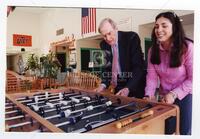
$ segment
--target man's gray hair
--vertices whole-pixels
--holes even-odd
[[[116,31],[117,27],[117,24],[110,18],[104,18],[100,23],[98,28],[98,32],[101,33],[101,29],[105,22],[106,24],[106,22],[110,23],[114,30],[115,29]]]

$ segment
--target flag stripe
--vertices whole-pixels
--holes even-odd
[[[81,27],[82,25],[81,31],[82,35],[87,34],[92,32],[96,32],[96,9],[94,8],[82,8],[82,14],[81,23],[82,21],[81,25],[82,23]]]

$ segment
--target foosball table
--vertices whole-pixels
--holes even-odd
[[[111,94],[103,93],[100,94],[95,92],[72,88],[68,88],[68,89],[44,91],[37,91],[33,93],[28,93],[6,94],[5,119],[6,131],[11,132],[52,132],[75,133],[122,133],[145,134],[166,134],[167,124],[172,118],[175,122],[173,134],[179,134],[179,110],[177,106],[157,102],[153,102],[145,100],[120,96],[116,96]]]

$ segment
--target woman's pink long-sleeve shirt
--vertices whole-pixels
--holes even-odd
[[[161,45],[160,46],[160,52],[161,62],[159,65],[153,64],[150,61],[150,57],[151,49],[149,50],[148,57],[148,66],[147,71],[148,73],[146,79],[147,77],[147,84],[145,90],[145,95],[152,96],[154,96],[155,91],[158,85],[158,80],[160,80],[160,93],[164,95],[170,92],[171,91],[177,94],[179,100],[183,99],[187,94],[191,94],[192,92],[192,88],[193,68],[193,43],[189,41],[187,41],[188,45],[188,48],[186,52],[183,56],[182,59],[182,65],[176,68],[170,68],[169,66],[169,62],[170,56],[169,52],[163,49]]]

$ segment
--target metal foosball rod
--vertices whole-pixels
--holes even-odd
[[[33,98],[34,96],[43,97],[44,97],[46,93],[49,93],[47,92],[43,93],[39,92],[41,93],[36,94],[33,96],[29,96],[17,98],[16,101],[20,101],[21,103],[21,101]],[[52,94],[52,96],[56,95],[57,94]]]
[[[53,118],[59,118],[60,116],[60,114],[56,114],[58,115],[48,116],[50,117],[44,117],[44,119],[49,120]],[[42,111],[43,114],[49,112],[56,110],[58,109],[54,109],[46,110],[42,109]],[[69,108],[72,106],[64,106],[66,107],[62,107],[62,109]],[[88,104],[91,103],[97,102],[97,100],[95,101],[89,101]],[[76,106],[83,105],[85,104],[82,103],[78,103],[80,104],[76,104]],[[85,97],[82,99],[91,100],[87,98],[89,97]],[[38,111],[39,109],[40,108],[37,109]],[[103,105],[105,105],[104,103]],[[84,109],[85,109],[85,108],[84,107]],[[81,111],[81,110],[80,109],[80,111]],[[40,110],[41,110],[41,109],[40,109]]]
[[[88,107],[74,111],[69,110],[71,109],[64,110],[66,111],[61,112],[61,117],[65,117],[66,118],[70,116],[72,114],[78,113],[79,112],[90,111],[97,108],[103,107],[107,107],[112,105],[112,102],[111,101],[107,101],[106,103],[105,101],[105,104],[98,105],[94,106],[90,105]]]
[[[23,118],[24,118],[24,115],[18,115],[20,116],[16,116],[5,118],[5,121],[9,121],[18,119]]]
[[[91,118],[95,116],[98,116],[104,114],[108,112],[109,111],[106,110],[99,112],[89,115],[85,116],[81,118],[82,120]],[[114,107],[114,110],[118,110],[126,107],[133,106],[133,103],[129,103],[129,104],[124,105],[116,107],[115,109]],[[57,127],[58,127],[70,124],[70,121],[68,121],[54,125]],[[85,129],[79,129],[81,130],[85,130],[83,132],[87,130],[84,128]],[[117,120],[113,118],[112,120]],[[78,129],[77,132],[79,132],[80,133]],[[130,114],[132,114],[131,112]]]
[[[100,126],[104,125],[108,123],[110,123],[117,120],[124,118],[137,113],[140,112],[141,112],[148,109],[152,107],[150,104],[147,104],[145,107],[136,111],[131,112],[122,116],[118,117],[115,115],[113,115],[114,117],[104,121],[93,124],[95,125],[90,124],[92,125],[88,124],[89,125],[85,126],[85,128],[78,130],[78,132],[85,132],[93,129]],[[117,107],[116,110],[118,109],[118,110],[123,108],[128,107],[132,105],[135,105],[134,102],[121,106]],[[149,112],[142,114],[142,116],[140,117],[144,118],[150,115],[149,114],[153,115],[151,114],[153,114],[151,109],[150,112]],[[73,131],[76,132],[77,132],[77,131]]]
[[[48,116],[50,117],[45,117],[45,119],[49,120],[53,118],[59,118],[60,116],[60,114],[56,114],[58,115]],[[83,111],[87,108],[85,108],[75,111],[72,112],[74,113],[79,112],[82,111]],[[99,100],[92,100],[94,101],[89,101],[88,104],[97,102]],[[75,106],[80,106],[85,104],[83,103],[78,103],[80,104],[75,104]],[[71,106],[64,106],[66,107],[62,107],[62,109],[71,108]],[[47,110],[44,112],[49,112],[54,110],[56,109],[50,109],[52,110]],[[101,104],[104,105],[106,104]],[[105,100],[105,99],[104,98],[104,100]],[[70,111],[71,111],[71,110],[70,109]]]
[[[97,127],[100,127],[101,126],[112,122],[123,118],[129,116],[138,112],[140,112],[140,110],[136,111],[134,111],[124,115],[120,117],[115,117],[117,116],[113,115],[112,118],[102,121],[97,122],[93,122],[89,123],[83,128],[73,131],[75,133],[80,133],[88,131],[93,129]],[[132,101],[131,103],[129,103],[125,105],[124,105],[114,108],[114,110],[118,110],[123,108],[135,105]],[[86,116],[81,119],[85,119],[90,118],[94,116],[103,114],[107,112],[106,110],[98,113],[97,113],[87,116]]]
[[[35,99],[33,98],[38,97],[39,100],[45,100],[47,98],[40,98],[37,96],[33,96],[35,97],[31,97],[28,99],[21,100],[18,102],[23,103],[33,102],[32,101],[32,99]],[[54,95],[48,98],[52,99],[57,97],[57,94]]]
[[[57,112],[58,108],[56,108],[58,107],[47,110],[43,110],[45,109],[42,107],[40,107],[33,105],[34,106],[33,109],[34,110],[37,112],[37,111],[43,115],[43,117],[45,113],[51,112],[56,110]],[[88,101],[88,105],[90,103],[92,103],[99,101],[97,100],[93,101],[89,101],[91,99],[88,97],[84,96],[79,100],[84,100]],[[57,115],[49,116],[50,117],[45,117],[45,119],[50,119],[60,117],[60,116],[58,113]],[[85,104],[83,103],[78,103],[80,104],[75,104],[74,106],[80,106]],[[72,106],[65,106],[63,107],[62,108],[62,109],[71,108]],[[69,102],[75,101],[73,100],[78,101],[74,99],[70,101]],[[53,105],[56,106],[58,105]]]
[[[57,93],[55,94],[51,95],[53,96],[43,95],[43,98],[39,97],[38,96],[39,100],[44,100],[48,98],[48,99],[52,99],[57,98],[59,94]],[[29,102],[30,101],[31,103],[32,99],[33,99],[37,96],[32,96],[34,97],[29,97],[29,99],[23,100],[18,102],[24,103],[25,102]],[[69,95],[76,95],[76,93],[66,93]]]
[[[79,101],[81,100],[72,97],[71,100],[72,101],[65,101],[61,100],[60,102],[56,103],[52,103],[48,101],[45,102],[46,105],[40,106],[35,105],[31,105],[32,109],[37,112],[41,112],[43,115],[43,117],[45,113],[50,112],[58,109],[53,107],[57,107],[56,106],[61,104],[62,105],[67,105],[72,102],[76,101],[75,104],[78,100]],[[44,110],[44,109],[46,106],[50,108],[52,108],[48,110]],[[70,107],[72,106],[68,106],[66,107]],[[65,108],[64,106],[63,108]]]
[[[5,108],[6,110],[11,109],[13,109],[13,111],[16,107],[17,106],[12,103],[10,103],[10,104],[5,106]]]
[[[14,128],[19,128],[19,127],[23,128],[23,126],[24,126],[35,123],[37,121],[31,122],[32,121],[29,121],[21,123],[10,125],[8,125],[8,129],[11,130]],[[19,116],[18,118],[20,118]],[[10,120],[11,120],[11,119],[10,118]]]
[[[17,115],[18,115],[22,114],[20,109],[19,109],[13,102],[11,108],[13,109],[11,110],[6,109],[5,115],[6,114],[7,115],[15,113],[17,113]]]
[[[6,111],[5,113],[6,115],[15,113],[19,112],[17,110],[13,110],[11,111]]]
[[[11,102],[7,102],[6,101],[5,106],[7,106],[11,104],[13,103]]]
[[[15,116],[6,117],[5,120],[6,121],[10,121],[19,119],[23,119],[21,118],[25,119],[27,115],[24,113],[20,113],[22,114],[18,114]],[[18,113],[18,110],[15,111]]]
[[[71,102],[78,103],[80,102],[80,99],[78,99],[74,97],[68,97],[72,100],[70,101],[63,101],[61,97],[61,101],[57,103],[52,103],[48,100],[47,99],[45,103],[46,105],[41,106],[44,108],[46,106],[48,106],[50,108],[54,108],[54,106],[58,105],[56,104],[60,104],[64,105],[62,104],[67,105]],[[36,108],[33,107],[36,112],[37,110],[38,112],[39,108],[35,107]],[[35,105],[30,105],[33,106]],[[59,97],[59,99],[60,99],[60,98]]]
[[[6,111],[8,109],[10,109],[14,107],[12,106],[5,106]]]
[[[40,102],[35,103],[37,102],[33,103],[26,104],[29,106],[32,105],[34,109],[34,110],[38,111],[39,110],[39,106],[34,105],[36,104],[45,103],[45,101],[38,101]],[[65,105],[69,103],[70,102],[72,101],[61,101],[57,103],[54,103],[54,105],[62,103],[60,104]],[[17,113],[19,111],[17,110],[11,110],[13,111],[9,111],[5,112],[6,115],[11,114]],[[77,101],[76,97],[82,97],[80,96],[85,97],[84,95],[78,95],[74,97],[68,97],[70,98],[74,98],[72,99]],[[50,100],[50,102],[58,101],[61,99],[56,99],[54,100]],[[44,105],[41,107],[45,107],[50,105]],[[37,98],[36,96],[36,99],[38,102]]]
[[[85,96],[83,95],[79,95],[75,94],[72,96],[69,95],[64,97],[70,97],[68,98],[75,97],[73,98]],[[60,99],[58,95],[57,97],[54,97],[59,99],[55,99],[49,100],[50,102],[59,101]],[[44,99],[42,99],[43,100],[45,100],[44,101],[42,101],[41,100],[41,98],[39,102],[38,103],[39,104],[40,103],[44,103],[45,101],[46,100]],[[31,103],[26,104],[28,105],[30,105],[37,104],[35,102]],[[74,96],[75,95],[77,96]]]
[[[19,111],[15,110],[11,110],[13,111],[6,111],[5,113],[6,115],[11,114],[17,113]],[[53,99],[55,100],[50,100],[50,102],[58,101],[61,99]],[[27,104],[28,106],[31,105],[37,104],[35,103],[29,103]],[[38,104],[46,102],[44,101],[40,101],[38,102],[37,103]],[[78,95],[74,97],[80,97],[84,95]],[[56,103],[54,104],[59,104],[60,102]],[[61,103],[64,104],[63,100]],[[48,105],[45,105],[42,107],[46,106]],[[67,94],[66,97],[68,96]],[[37,97],[36,96],[36,98],[37,98]],[[69,98],[70,98],[70,97],[69,96]]]
[[[12,128],[17,128],[22,127],[27,125],[31,125],[31,126],[35,123],[37,123],[37,121],[33,120],[29,120],[31,121],[28,121],[16,124],[9,125],[6,127],[10,130],[14,129]]]

